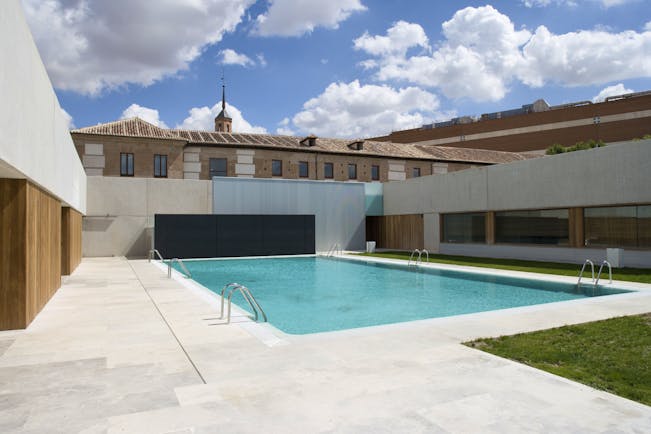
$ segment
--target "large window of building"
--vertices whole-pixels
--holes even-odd
[[[299,164],[299,177],[304,178],[310,177],[309,176],[309,166],[308,162],[304,161],[300,161]]]
[[[155,154],[154,157],[154,177],[167,177],[167,155],[163,155]]]
[[[223,177],[227,176],[227,158],[209,158],[209,176],[211,180],[214,177]]]
[[[380,170],[379,165],[372,165],[371,168],[371,179],[374,180],[379,180],[380,178]]]
[[[272,160],[272,176],[282,176],[282,160]]]
[[[358,165],[350,163],[352,164],[348,164],[348,179],[357,179],[357,166]]]
[[[585,246],[608,247],[639,247],[646,248],[651,247],[651,205],[643,206],[601,207],[584,209],[584,220]]]
[[[451,243],[486,243],[486,213],[465,213],[463,214],[446,214],[442,216],[442,242]]]
[[[134,157],[133,153],[120,153],[120,176],[134,176]]]
[[[569,245],[569,221],[568,217],[569,213],[567,209],[556,209],[552,210],[542,210],[495,212],[495,243],[541,244],[565,246]]]
[[[334,177],[334,167],[333,163],[329,162],[325,162],[327,163],[324,163],[324,178],[327,179],[333,179]]]
[[[421,175],[421,169],[418,167],[416,167],[412,169],[412,177],[420,177]]]

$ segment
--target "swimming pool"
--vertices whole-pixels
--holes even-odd
[[[577,285],[419,267],[413,268],[376,262],[319,257],[298,257],[294,258],[269,258],[184,261],[194,280],[218,294],[226,283],[237,282],[248,287],[265,311],[272,325],[288,334],[304,334],[347,329],[510,308],[628,292],[624,290],[586,284],[578,291]],[[243,298],[237,293],[232,299],[239,307],[249,310]]]

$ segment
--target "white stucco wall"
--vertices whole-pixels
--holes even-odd
[[[165,179],[105,177],[88,177],[88,199],[87,216],[83,219],[82,254],[87,257],[108,256],[144,257],[153,244],[154,215],[158,213],[179,214],[212,214],[212,181],[176,179]]]
[[[0,178],[26,178],[57,197],[63,202],[81,212],[86,213],[86,175],[75,149],[56,96],[25,19],[20,0],[1,0],[0,5],[0,132]]]
[[[362,250],[365,246],[365,189],[363,183],[273,179],[217,178],[213,178],[213,209],[215,214],[241,214],[270,215],[304,214],[315,215],[315,246],[317,251],[328,251],[336,242],[343,250]]]

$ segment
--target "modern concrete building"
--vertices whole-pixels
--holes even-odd
[[[26,328],[61,285],[61,276],[70,274],[81,261],[81,234],[82,216],[86,211],[86,175],[74,147],[61,109],[24,17],[20,0],[5,0],[0,6],[0,51],[4,60],[0,64],[0,93],[3,101],[0,107],[0,330]]]
[[[607,143],[631,140],[651,134],[651,91],[608,97],[604,102],[596,103],[585,101],[550,107],[543,99],[518,109],[484,114],[476,118],[469,116],[458,117],[449,121],[426,125],[419,128],[393,132],[390,135],[368,139],[398,143],[413,143],[438,146],[520,152],[542,151],[554,144],[569,146],[581,141],[600,140]]]

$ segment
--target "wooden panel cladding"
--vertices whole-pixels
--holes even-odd
[[[25,180],[11,179],[1,179],[0,184],[0,232],[2,236],[0,262],[0,330],[26,328],[60,286],[61,278],[61,259],[60,255],[61,233],[61,205],[57,199]]]
[[[61,275],[69,275],[74,271],[81,261],[82,251],[82,244],[81,240],[82,228],[82,215],[77,211],[68,207],[61,207]]]
[[[569,208],[569,236],[570,246],[579,248],[584,247],[585,243],[584,226],[584,217],[583,208]]]
[[[424,241],[423,218],[423,214],[413,214],[411,215],[400,215],[369,217],[366,218],[366,228],[367,240],[376,241],[376,247],[382,248],[406,250],[417,249],[422,249]]]

